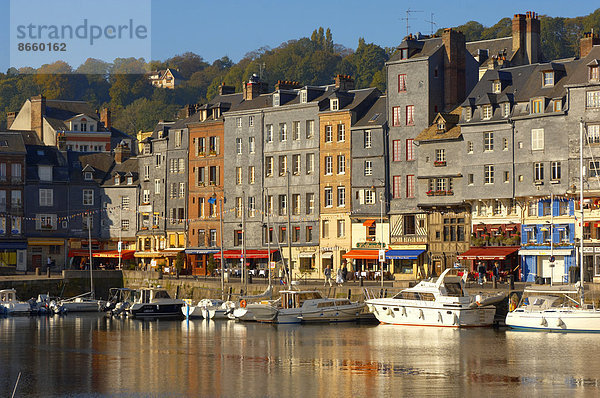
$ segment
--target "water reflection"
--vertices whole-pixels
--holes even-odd
[[[102,396],[230,396],[243,394],[249,396],[365,396],[430,394],[445,395],[519,395],[569,393],[576,391],[598,393],[600,367],[594,360],[600,350],[595,343],[596,335],[521,333],[491,330],[457,330],[438,328],[399,327],[390,325],[267,325],[201,321],[143,321],[107,318],[97,315],[70,316],[0,319],[0,358],[3,366],[0,381],[0,396],[9,396],[19,371],[24,372],[19,387],[20,396],[58,396],[96,393]]]

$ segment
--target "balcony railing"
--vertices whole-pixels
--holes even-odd
[[[454,195],[453,190],[430,190],[426,192],[427,197],[428,196],[450,196]]]
[[[399,243],[426,243],[428,238],[427,235],[401,235],[399,236],[393,236],[391,237],[392,243],[390,244]]]

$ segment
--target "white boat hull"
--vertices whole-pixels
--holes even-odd
[[[481,327],[492,326],[496,310],[495,306],[485,306],[472,308],[464,307],[452,307],[440,305],[424,306],[412,306],[388,303],[377,303],[376,300],[366,301],[370,309],[381,323],[398,325],[415,326],[440,327],[460,328],[473,327]]]
[[[5,303],[0,305],[1,309],[0,313],[4,313],[8,315],[29,315],[31,312],[31,308],[28,303],[18,302],[11,302]]]
[[[600,332],[600,311],[596,310],[582,309],[573,308],[567,309],[547,311],[528,311],[518,310],[508,313],[506,319],[506,325],[514,329],[533,330],[540,330],[564,332]]]
[[[208,314],[208,319],[215,320],[229,320],[228,313],[232,310],[228,309],[219,308],[217,309],[209,309],[207,310]]]
[[[304,322],[348,322],[355,321],[359,319],[366,306],[364,303],[353,303],[349,305],[330,307],[315,311],[303,311],[301,315],[301,320]]]
[[[102,301],[96,300],[98,301],[90,301],[84,300],[80,301],[76,300],[74,301],[62,301],[58,303],[60,307],[61,306],[68,312],[98,312],[102,311],[102,310],[105,305]]]
[[[251,312],[254,319],[253,320],[260,322],[273,322],[273,321],[277,315],[278,311],[277,307],[266,304],[248,304],[246,308],[247,312]]]
[[[184,316],[191,318],[197,318],[199,319],[204,317],[203,314],[203,308],[198,306],[182,306],[181,310]]]

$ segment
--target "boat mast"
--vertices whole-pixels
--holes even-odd
[[[90,215],[90,211],[87,212],[88,235],[88,241],[89,257],[90,279],[91,298],[93,299],[95,298],[93,280],[93,264],[92,251],[91,230]]]
[[[271,238],[270,231],[269,216],[270,210],[267,205],[266,207],[266,212],[267,210],[266,219],[267,229],[266,233],[267,247],[267,256],[268,262],[267,260],[268,274],[268,286],[271,287],[271,276],[272,278],[271,271],[271,263],[270,236]],[[268,203],[268,187],[266,187],[265,190],[266,194],[265,203],[269,204]]]
[[[291,236],[291,208],[290,183],[290,171],[288,167],[287,174],[287,227],[288,231],[287,235],[288,253],[288,269],[287,271],[288,285],[291,289],[292,276],[291,278],[291,261],[292,257]]]
[[[220,201],[220,251],[221,257],[220,255],[221,263],[221,282],[222,300],[224,300],[225,293],[224,286],[224,261],[225,261],[223,253],[223,198],[221,198]]]
[[[579,228],[580,226],[580,286],[581,284],[580,297],[581,306],[583,309],[584,299],[584,287],[583,278],[584,274],[583,270],[584,262],[584,254],[583,250],[584,244],[583,234],[584,222],[583,218],[584,213],[583,206],[584,197],[583,172],[583,149],[584,129],[583,120],[580,120],[580,177],[580,207],[581,215]]]
[[[246,212],[245,203],[246,197],[245,192],[243,192],[242,201],[242,257],[241,261],[242,265],[242,276],[244,289],[244,293],[247,294],[247,284],[248,276],[246,266],[246,231],[245,210]]]

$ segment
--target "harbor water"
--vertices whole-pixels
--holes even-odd
[[[600,395],[599,335],[525,332],[490,329],[455,330],[451,329],[349,324],[325,325],[274,325],[231,322],[112,319],[100,314],[77,315],[70,314],[65,316],[0,318],[0,397],[10,397],[20,371],[16,397],[147,397],[243,396],[247,397],[316,396],[332,397],[369,396],[564,396],[573,394]]]

